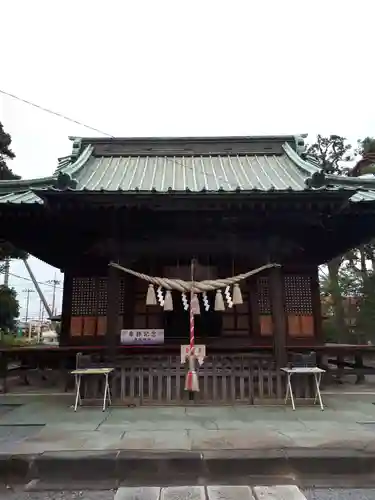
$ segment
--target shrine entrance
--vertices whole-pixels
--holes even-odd
[[[185,309],[179,292],[172,292],[173,304],[173,311],[163,311],[164,321],[164,333],[165,339],[182,339],[184,343],[188,343],[189,335],[189,311]],[[200,310],[200,314],[195,316],[195,335],[198,341],[203,340],[199,343],[205,343],[204,340],[208,338],[213,338],[220,337],[222,333],[223,315],[221,311],[215,311],[212,305],[215,301],[215,293],[210,291],[207,295],[210,305],[208,310],[206,310],[203,301],[199,297]]]

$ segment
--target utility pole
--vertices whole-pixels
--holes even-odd
[[[9,282],[10,264],[10,258],[8,257],[7,256],[4,260],[4,286],[7,287],[9,286]]]
[[[61,284],[61,281],[57,280],[56,277],[56,273],[53,280],[49,280],[46,282],[52,285],[53,285],[53,289],[52,308],[52,315],[54,315],[56,314],[55,307],[56,291],[56,287]]]
[[[24,264],[27,271],[30,277],[39,296],[39,297],[43,302],[44,307],[49,317],[51,317],[53,314],[46,300],[44,295],[41,290],[38,282],[35,278],[35,277],[27,260],[28,259],[23,259]]]
[[[23,292],[27,294],[26,299],[26,308],[25,321],[27,324],[29,312],[29,308],[30,294],[35,292],[34,291],[33,289],[24,289]]]

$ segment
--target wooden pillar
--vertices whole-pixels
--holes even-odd
[[[107,298],[107,338],[108,354],[112,362],[115,361],[119,331],[119,315],[120,305],[119,301],[120,297],[120,271],[112,266],[108,266]]]
[[[287,336],[287,319],[285,309],[285,291],[283,275],[282,271],[280,267],[274,267],[276,268],[271,268],[269,276],[269,289],[271,305],[271,312],[273,324],[273,331],[274,353],[278,369],[279,368],[287,365],[287,350],[286,346]]]
[[[318,268],[316,267],[311,274],[311,289],[312,311],[314,323],[314,333],[315,341],[319,344],[324,344],[325,340],[322,325],[322,314],[321,305],[320,286],[319,281]]]
[[[61,324],[61,328],[59,338],[59,346],[67,346],[71,341],[71,334],[70,330],[71,326],[72,304],[72,300],[73,286],[72,288],[73,279],[71,271],[65,269],[64,272],[63,297],[62,303]]]
[[[128,329],[134,329],[135,304],[135,295],[136,279],[133,275],[123,273],[123,278],[125,278],[124,285],[124,294],[123,317],[123,328]]]

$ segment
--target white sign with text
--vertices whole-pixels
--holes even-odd
[[[123,329],[121,332],[121,344],[128,345],[143,345],[148,344],[152,345],[159,344],[164,344],[164,329],[133,329],[127,330]]]
[[[206,356],[206,346],[202,344],[198,344],[194,346],[194,349],[195,355],[200,365],[203,363],[204,359]],[[190,345],[181,345],[181,364],[185,363],[190,351]]]

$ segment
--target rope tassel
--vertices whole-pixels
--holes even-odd
[[[185,389],[186,391],[195,392],[199,392],[199,384],[198,377],[197,373],[195,369],[195,359],[196,359],[194,354],[190,353],[189,358],[189,369],[186,378],[185,385]]]
[[[191,306],[194,315],[200,315],[200,306],[198,296],[195,294],[193,294],[192,299]]]
[[[224,311],[225,309],[225,307],[222,292],[221,290],[217,290],[215,298],[215,305],[214,307],[215,311]]]
[[[241,290],[239,284],[235,284],[233,288],[233,304],[236,305],[243,304],[243,300]]]
[[[157,305],[157,300],[155,290],[153,285],[149,283],[148,287],[146,299],[146,305],[149,306]]]
[[[164,304],[164,311],[173,311],[173,305],[172,294],[170,290],[167,290],[165,295]]]

